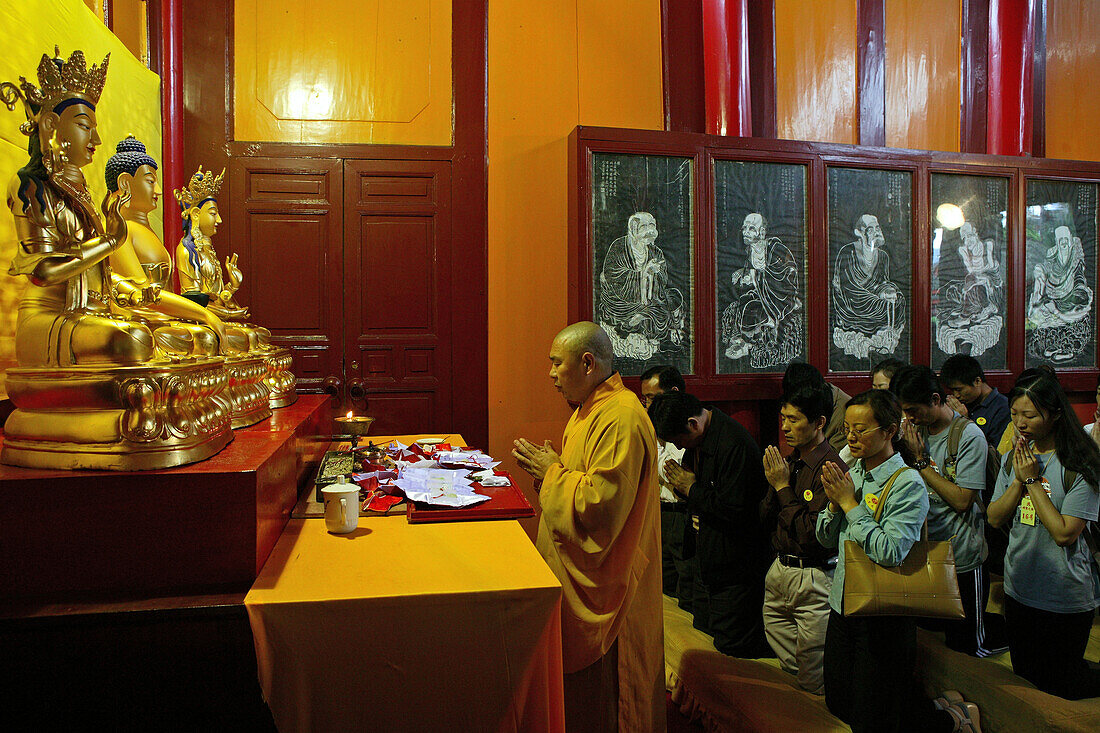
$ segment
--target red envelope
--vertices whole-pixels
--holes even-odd
[[[374,511],[383,512],[387,511],[395,505],[402,501],[404,497],[387,495],[374,492],[364,504],[364,509]]]
[[[362,489],[369,491],[373,491],[378,489],[380,485],[378,478],[375,475],[361,481],[355,481]]]

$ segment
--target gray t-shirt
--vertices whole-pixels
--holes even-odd
[[[1034,526],[1022,523],[1020,507],[1016,508],[1011,525],[1005,561],[1005,592],[1019,602],[1031,607],[1058,613],[1075,613],[1089,611],[1100,605],[1100,580],[1083,536],[1079,537],[1073,546],[1059,547],[1036,514]],[[1079,475],[1067,492],[1063,486],[1063,467],[1055,453],[1037,455],[1040,465],[1040,476],[1046,480],[1051,501],[1061,514],[1096,521],[1100,509],[1100,494]],[[992,501],[1002,497],[1013,479],[1014,470],[1010,463],[1006,474],[1003,462]],[[1006,464],[1011,454],[1005,454]]]
[[[980,566],[989,554],[984,534],[985,517],[979,494],[985,487],[985,469],[988,444],[981,429],[968,420],[960,435],[954,481],[960,488],[979,492],[969,509],[961,513],[957,512],[929,485],[928,539],[938,541],[951,541],[958,572],[967,572]],[[937,434],[925,436],[927,449],[939,475],[945,476],[947,471],[950,426]]]

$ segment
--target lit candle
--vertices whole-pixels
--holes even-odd
[[[344,435],[363,436],[368,434],[372,423],[374,422],[375,418],[367,416],[355,416],[350,411],[344,416],[335,418],[336,428],[336,433]]]

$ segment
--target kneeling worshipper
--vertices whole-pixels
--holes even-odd
[[[656,436],[642,405],[613,368],[614,353],[610,338],[597,324],[579,321],[558,333],[550,350],[550,378],[575,411],[566,425],[560,457],[547,441],[542,447],[522,438],[514,442],[513,458],[534,478],[542,511],[536,546],[563,586],[562,637],[566,730],[578,733],[663,731],[666,725],[661,588],[660,525],[656,457]]]

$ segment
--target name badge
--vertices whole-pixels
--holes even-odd
[[[879,496],[875,494],[867,494],[864,498],[865,503],[869,510],[873,513],[876,511],[879,501]]]
[[[1035,508],[1030,496],[1024,496],[1020,505],[1020,522],[1028,526],[1036,526],[1036,519]]]

